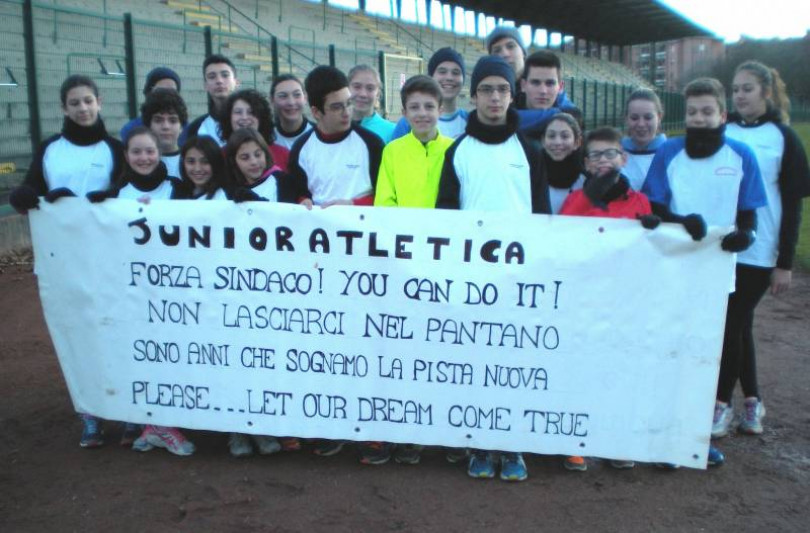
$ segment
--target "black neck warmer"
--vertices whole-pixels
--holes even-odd
[[[725,125],[724,124],[716,128],[687,128],[686,133],[685,148],[688,156],[694,159],[706,158],[712,156],[722,147],[724,140]]]
[[[547,171],[548,182],[550,186],[559,189],[567,189],[571,187],[579,177],[582,171],[582,167],[581,162],[582,158],[581,151],[577,149],[561,161],[556,161],[549,156],[547,152],[543,151],[544,164]]]
[[[297,136],[303,133],[309,124],[305,117],[301,125],[297,130],[293,131],[287,131],[282,128],[280,121],[276,122],[275,126],[277,131],[283,136],[289,138]]]
[[[630,188],[629,181],[624,175],[619,175],[617,182],[611,186],[605,194],[603,198],[606,203],[609,203],[618,199],[626,196]]]
[[[492,126],[481,123],[477,116],[477,110],[470,113],[468,122],[465,130],[468,135],[486,144],[500,144],[504,142],[515,133],[517,132],[519,119],[518,113],[510,107],[507,111],[507,122],[503,125]]]
[[[156,189],[168,178],[167,171],[165,164],[161,161],[156,168],[149,175],[145,176],[139,174],[135,172],[130,168],[127,169],[126,181],[131,184],[137,189],[142,192],[150,192]]]
[[[72,143],[81,146],[89,146],[97,143],[105,139],[108,135],[104,124],[100,116],[92,126],[82,126],[65,116],[63,123],[62,133],[63,137]]]

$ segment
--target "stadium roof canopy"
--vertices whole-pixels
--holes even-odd
[[[693,36],[716,37],[712,32],[687,19],[667,6],[654,0],[451,0],[450,4],[500,18],[514,20],[516,25],[526,24],[538,29],[545,29],[574,36],[607,45],[628,45],[678,39]]]

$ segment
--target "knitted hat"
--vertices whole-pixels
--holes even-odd
[[[156,67],[147,74],[143,92],[145,96],[153,89],[158,82],[164,79],[170,79],[176,83],[178,93],[180,91],[181,85],[180,79],[177,73],[173,70],[167,67]]]
[[[507,62],[498,56],[482,56],[476,64],[471,77],[471,95],[475,94],[479,83],[485,78],[491,76],[498,76],[504,78],[510,85],[512,95],[515,95],[515,77],[514,72]]]
[[[486,37],[487,53],[492,54],[492,48],[495,43],[505,38],[511,38],[515,40],[523,51],[524,57],[526,54],[526,48],[523,42],[522,38],[518,29],[514,27],[504,26],[498,26]]]
[[[444,62],[452,62],[458,64],[461,70],[462,77],[466,76],[464,58],[456,51],[449,47],[445,47],[436,51],[431,57],[428,63],[428,75],[432,76],[439,65]]]

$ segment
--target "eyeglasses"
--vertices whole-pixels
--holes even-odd
[[[326,109],[331,112],[337,113],[351,110],[354,106],[354,101],[351,99],[343,103],[333,103],[327,106]]]
[[[607,150],[595,151],[591,151],[586,153],[585,157],[592,161],[596,161],[603,157],[608,160],[614,160],[623,152],[618,149],[605,149]]]
[[[511,94],[511,86],[507,84],[495,86],[485,85],[481,85],[476,88],[476,93],[487,97],[492,95],[496,92],[501,95]]]

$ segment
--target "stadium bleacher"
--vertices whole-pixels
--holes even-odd
[[[124,68],[126,53],[121,16],[133,12],[137,99],[140,104],[143,75],[155,65],[168,65],[175,69],[183,81],[182,92],[192,117],[205,112],[206,100],[199,69],[205,50],[203,27],[211,26],[214,51],[226,54],[235,61],[243,87],[268,88],[273,67],[269,38],[276,36],[278,44],[279,72],[291,72],[302,77],[315,65],[329,62],[329,45],[333,45],[336,66],[345,70],[358,63],[377,64],[380,52],[389,57],[386,98],[394,103],[402,76],[426,70],[424,59],[443,46],[451,46],[460,51],[471,66],[485,51],[483,40],[408,22],[303,0],[148,0],[134,5],[126,0],[47,0],[35,3],[34,18],[42,138],[59,131],[62,120],[57,87],[71,73],[87,73],[95,78],[102,92],[104,118],[110,132],[115,132],[130,118]],[[8,67],[19,85],[1,87],[6,121],[0,136],[0,161],[25,169],[31,154],[29,114],[21,0],[0,0],[0,69]],[[566,79],[586,84],[569,88],[576,100],[583,99],[595,112],[615,104],[613,96],[594,93],[597,84],[642,85],[646,82],[619,64],[566,52],[561,54]],[[390,105],[392,119],[398,114],[397,106]]]

